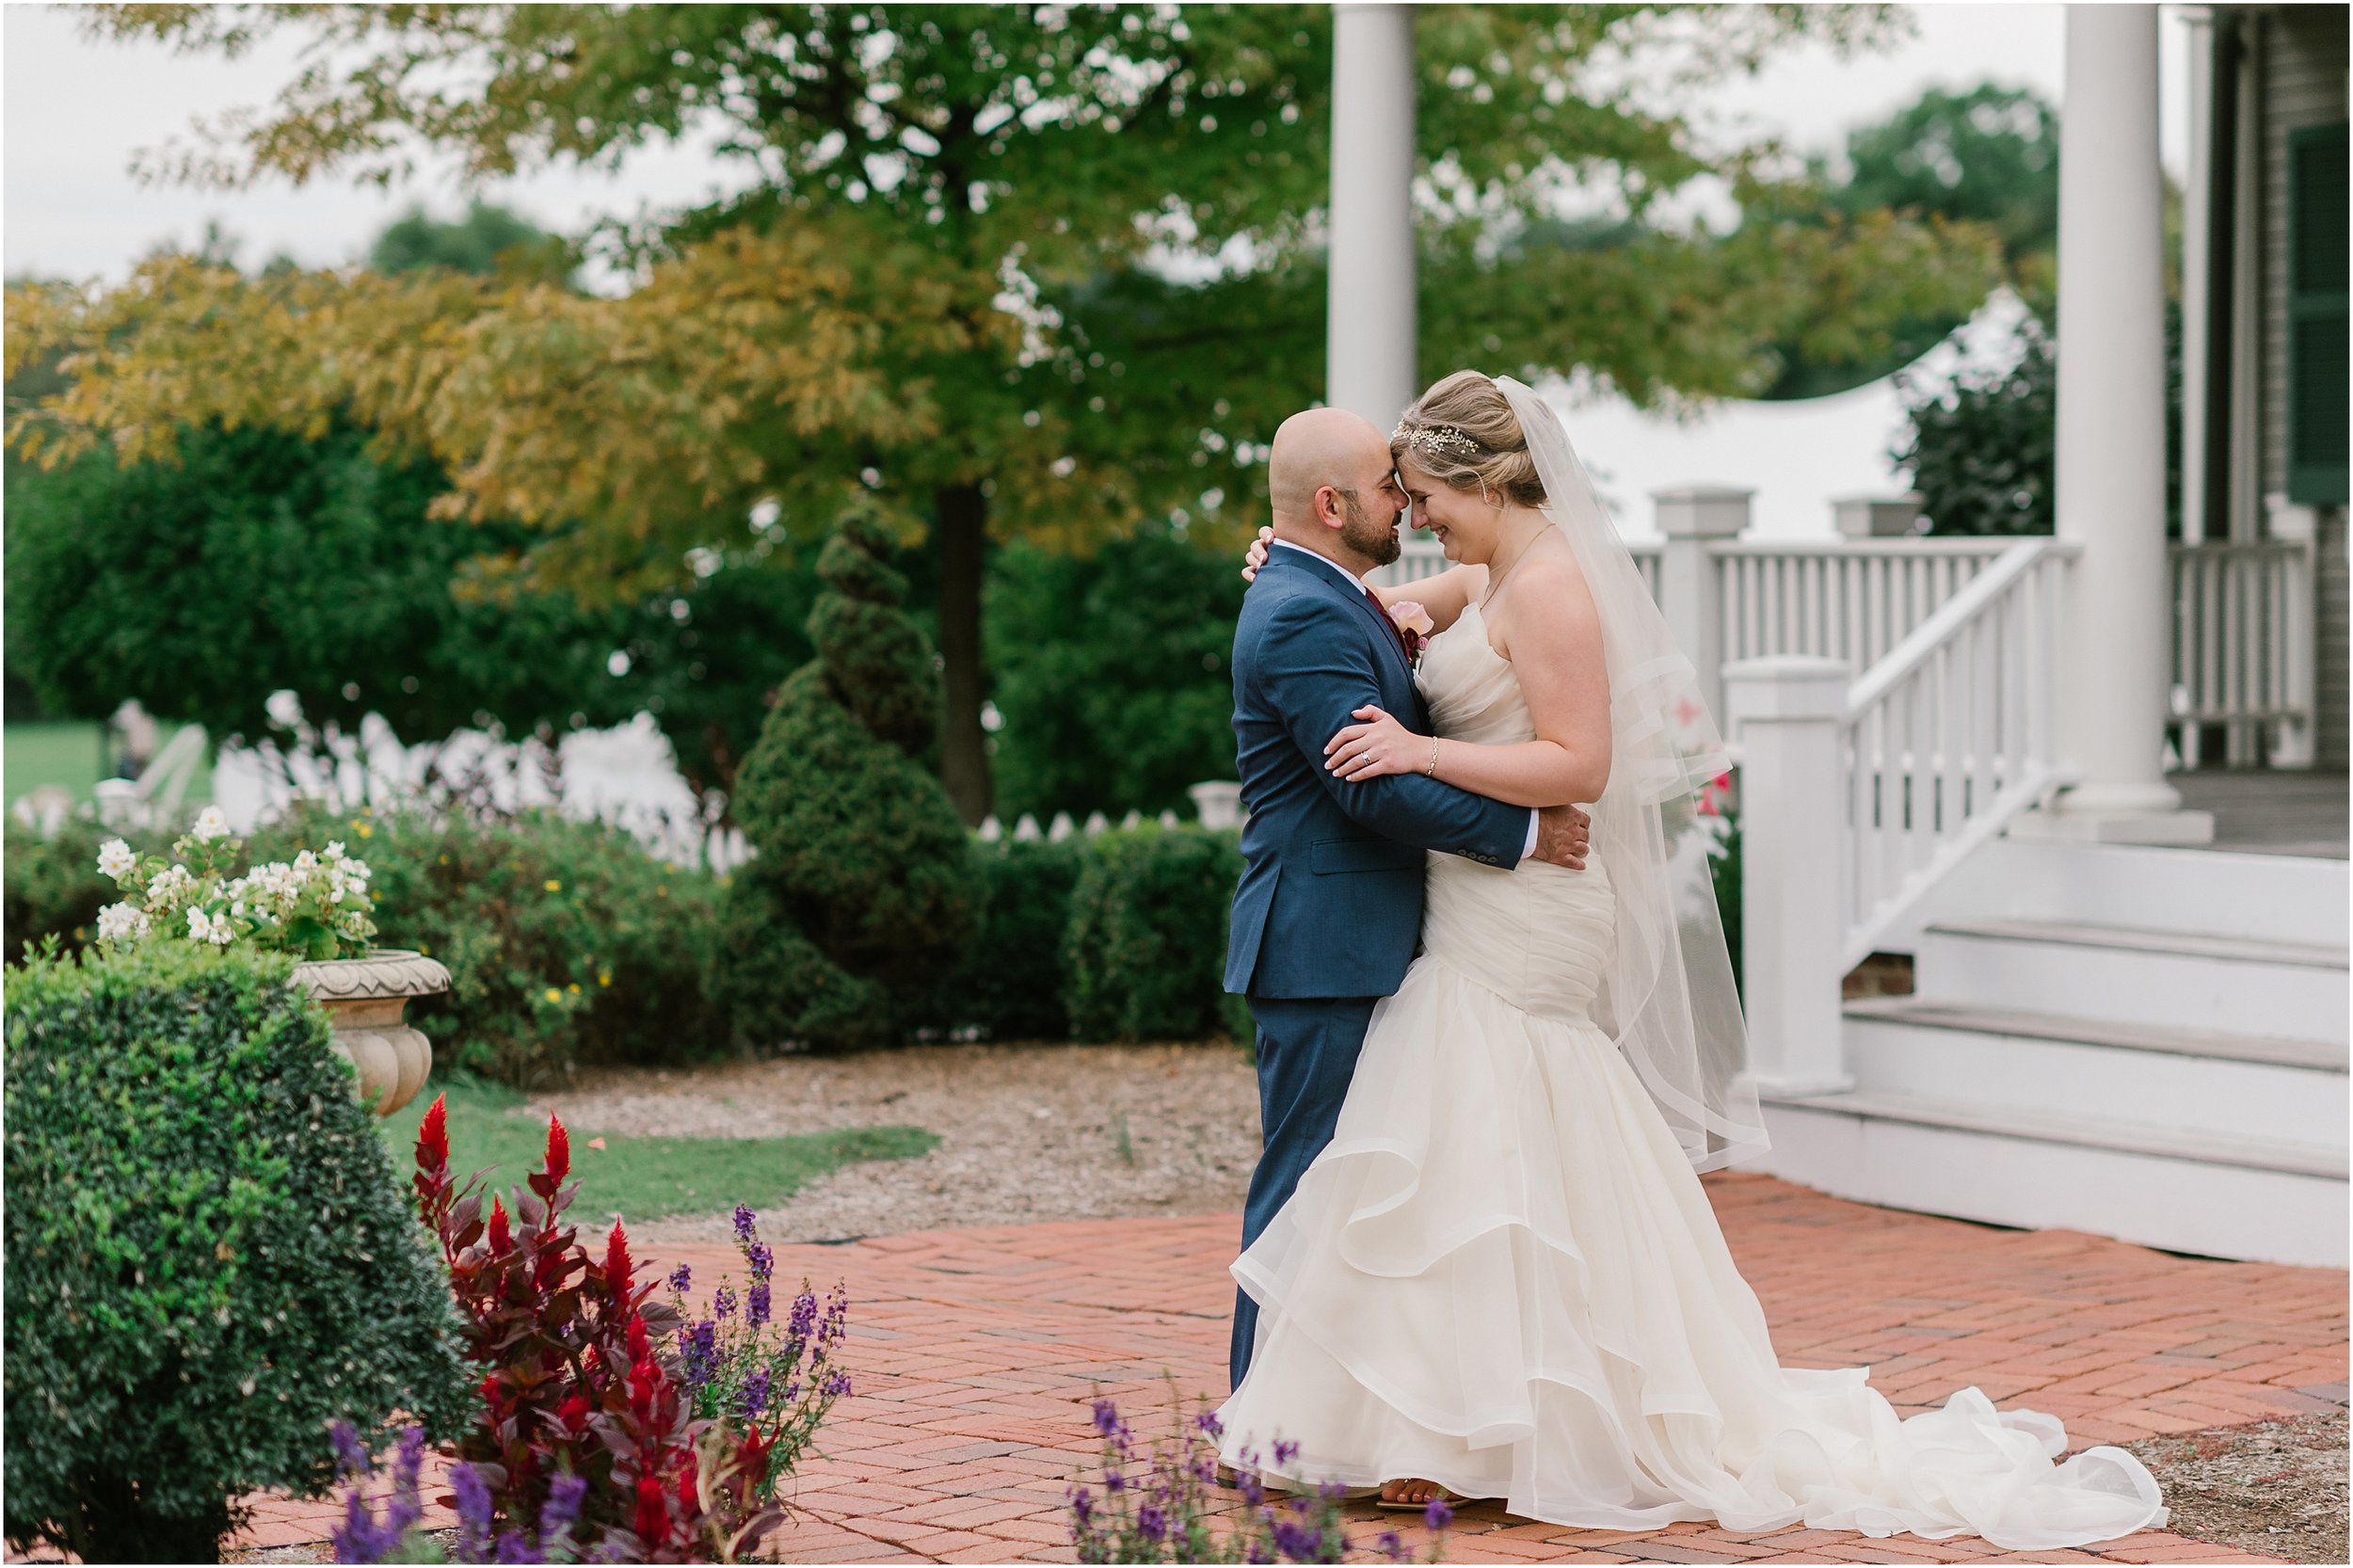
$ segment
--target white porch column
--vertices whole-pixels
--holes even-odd
[[[1854,1086],[1844,1065],[1841,1012],[1842,888],[1847,792],[1841,765],[1840,732],[1851,676],[1843,662],[1801,654],[1733,662],[1722,672],[1728,705],[1727,729],[1742,748],[1738,785],[1742,842],[1742,1003],[1749,1032],[1749,1075],[1768,1099],[1843,1092]]]
[[[1413,6],[1403,4],[1339,4],[1335,11],[1326,404],[1357,411],[1386,433],[1420,390],[1416,377],[1416,255],[1411,203],[1416,148]]]
[[[2109,841],[2192,843],[2211,840],[2211,816],[2181,810],[2178,793],[2163,779],[2161,759],[2169,684],[2170,613],[2166,534],[2161,197],[2157,108],[2157,8],[2146,4],[2076,4],[2067,9],[2065,100],[2061,115],[2056,511],[2058,535],[2084,546],[2069,576],[2059,746],[2080,781],[2014,834]]]

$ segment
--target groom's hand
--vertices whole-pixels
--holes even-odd
[[[1586,856],[1590,849],[1591,819],[1587,813],[1574,806],[1542,808],[1538,813],[1538,834],[1532,858],[1575,870],[1584,870]]]

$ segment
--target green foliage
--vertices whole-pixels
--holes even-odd
[[[79,816],[69,819],[55,837],[42,837],[10,815],[5,825],[5,864],[0,866],[0,880],[5,882],[5,932],[0,934],[0,957],[12,964],[22,958],[25,946],[55,936],[65,951],[77,951],[95,941],[97,911],[120,897],[114,885],[96,871],[98,847],[104,840],[124,835],[101,831],[95,822]]]
[[[1833,191],[1836,206],[1850,215],[1884,209],[1986,224],[1999,239],[2007,269],[2030,296],[2051,288],[2057,233],[2058,128],[2057,108],[2031,88],[2007,88],[1989,82],[1960,93],[1933,86],[1885,120],[1850,133],[1846,146],[1850,176]]]
[[[369,265],[378,272],[395,273],[437,266],[477,276],[516,270],[559,280],[571,269],[566,244],[504,207],[474,200],[460,221],[449,222],[434,219],[416,206],[383,231],[370,248]]]
[[[910,1127],[885,1126],[763,1138],[638,1136],[584,1122],[570,1126],[573,1169],[587,1212],[642,1223],[676,1214],[714,1212],[737,1202],[760,1209],[784,1203],[808,1183],[855,1160],[919,1158],[936,1145],[936,1136]],[[378,1125],[384,1144],[396,1164],[407,1162],[422,1122],[436,1096],[446,1103],[446,1130],[455,1169],[486,1173],[492,1188],[519,1184],[535,1166],[545,1144],[546,1120],[530,1115],[523,1095],[506,1086],[438,1073],[432,1090]]]
[[[976,1029],[988,1039],[1058,1041],[1071,1037],[1071,1020],[1064,997],[1065,938],[1075,889],[1087,854],[1081,840],[1050,842],[1042,840],[981,846],[978,856],[984,889],[979,929],[964,963],[942,986],[934,1016],[952,1030]]]
[[[892,538],[872,517],[854,512],[825,546],[817,568],[825,584],[808,622],[818,657],[788,679],[737,781],[735,813],[758,856],[736,876],[723,913],[712,993],[742,1036],[768,1048],[794,1042],[824,1047],[881,1044],[903,1036],[937,975],[960,959],[972,932],[981,890],[969,841],[941,784],[918,760],[937,727],[939,679],[928,643],[899,605],[904,581],[888,562]]]
[[[2039,324],[2028,317],[2022,327],[2023,351],[2017,363],[2005,372],[1964,371],[1941,390],[1903,376],[1897,379],[1910,427],[1889,453],[1896,463],[1911,470],[1929,533],[1947,536],[2050,534],[2053,530],[2057,369],[2050,341]]]
[[[529,1087],[558,1080],[578,1063],[666,1064],[717,1053],[724,1046],[724,1025],[703,998],[702,974],[712,950],[719,888],[709,875],[655,860],[624,830],[536,811],[492,823],[413,810],[342,818],[312,808],[256,834],[250,849],[257,858],[284,857],[296,845],[339,837],[372,866],[381,943],[425,952],[450,968],[452,993],[411,1005],[411,1019],[433,1039],[437,1064]]]
[[[45,1540],[92,1561],[212,1561],[241,1496],[269,1487],[319,1496],[332,1483],[331,1418],[378,1432],[399,1413],[447,1437],[470,1410],[448,1290],[344,1063],[328,1049],[326,1016],[289,984],[289,958],[164,944],[104,962],[41,959],[8,976],[6,1072],[7,1535],[13,1545]]]
[[[1231,685],[1226,662],[1244,586],[1227,550],[1201,548],[1160,529],[1105,545],[1089,558],[1016,545],[1000,552],[993,564],[988,599],[993,698],[1005,722],[994,739],[1000,816],[1009,822],[1026,811],[1034,814],[1188,810],[1187,786],[1235,775]]]
[[[1227,1016],[1222,986],[1228,907],[1242,866],[1237,834],[1186,827],[1145,826],[1100,833],[1088,841],[1087,862],[1075,889],[1067,936],[1066,1000],[1077,1036],[1090,1040],[1195,1039],[1218,1033]]]
[[[364,434],[344,425],[312,440],[270,429],[188,429],[178,461],[120,464],[99,455],[55,472],[21,472],[10,480],[6,544],[9,666],[27,677],[56,711],[98,719],[133,696],[159,717],[203,723],[215,737],[270,735],[264,702],[278,689],[295,692],[310,723],[353,730],[373,711],[406,741],[437,741],[488,713],[522,728],[564,724],[584,705],[594,723],[617,723],[630,715],[602,667],[615,635],[581,613],[568,595],[527,594],[500,600],[452,591],[473,557],[515,539],[515,529],[475,530],[427,520],[427,507],[445,486],[429,465],[388,466],[369,454]]]

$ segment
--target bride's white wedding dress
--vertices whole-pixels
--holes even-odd
[[[1222,1409],[1224,1458],[1307,1485],[1424,1477],[1466,1496],[1502,1498],[1512,1513],[1567,1526],[1638,1530],[1695,1519],[1750,1531],[1789,1525],[1938,1537],[1975,1533],[2008,1550],[2049,1549],[2118,1537],[2167,1519],[2154,1480],[2129,1453],[2099,1447],[2055,1464],[2065,1440],[2059,1420],[2030,1411],[1999,1412],[1974,1387],[1939,1409],[1902,1421],[1857,1368],[1823,1372],[1779,1367],[1758,1302],[1735,1267],[1698,1177],[1640,1080],[1587,1013],[1613,941],[1609,867],[1591,860],[1581,872],[1533,862],[1509,872],[1434,853],[1429,859],[1422,956],[1375,1013],[1333,1141],[1232,1273],[1261,1307],[1249,1376]],[[1476,606],[1429,646],[1418,676],[1437,733],[1469,743],[1521,743],[1535,734],[1511,664],[1492,649]]]

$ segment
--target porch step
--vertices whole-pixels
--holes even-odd
[[[2152,1246],[2203,1255],[2331,1267],[2346,1265],[2347,1153],[2291,1141],[2196,1132],[2118,1119],[2025,1110],[1949,1098],[1858,1089],[1850,1093],[1768,1101],[1765,1114],[1774,1148],[1762,1163],[1771,1173],[1841,1196],[1996,1224],[2088,1230]]]
[[[1850,1002],[1844,1008],[1847,1065],[1862,1090],[2075,1117],[2101,1118],[2236,1138],[2282,1139],[2317,1147],[2344,1149],[2347,1140],[2348,1048],[2344,1044],[2195,1031],[1900,997]]]
[[[2347,1039],[2347,951],[2342,946],[2068,920],[2007,919],[1946,919],[1926,928],[1919,942],[1916,971],[1922,1000],[2175,1029],[2343,1045]]]
[[[2124,845],[2089,845],[2005,839],[1985,845],[1961,865],[1905,929],[1887,939],[1892,951],[1911,951],[1924,926],[1960,920],[2036,919],[2329,946],[2353,941],[2353,871],[2344,859]]]

